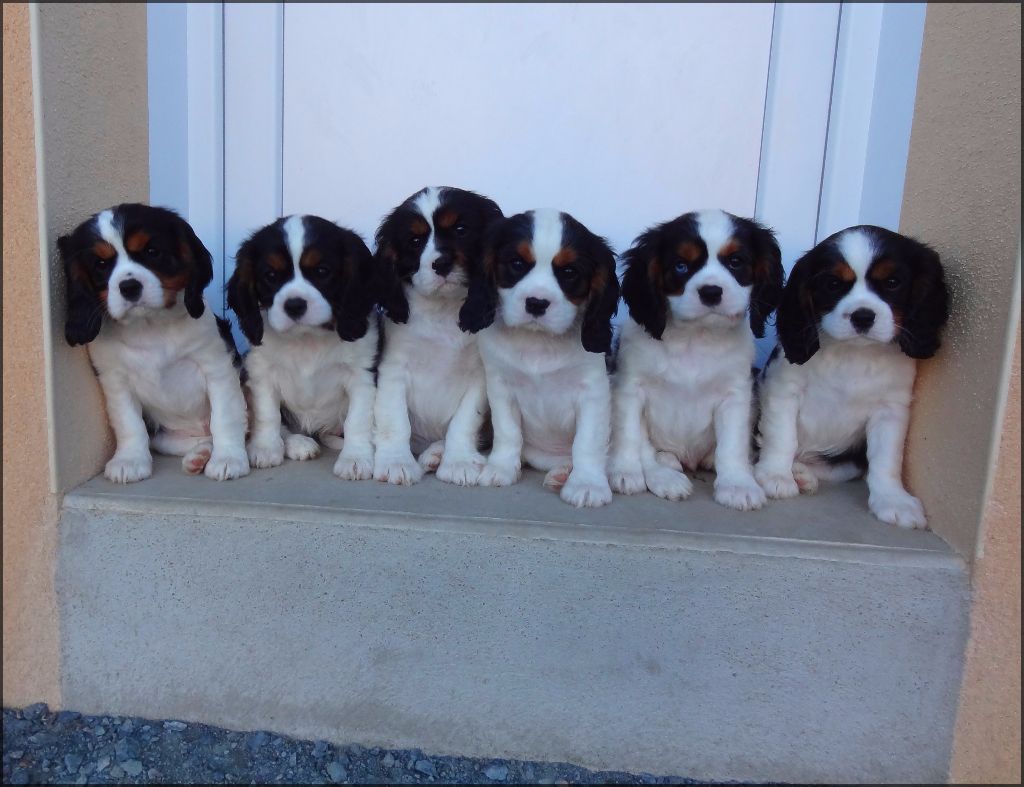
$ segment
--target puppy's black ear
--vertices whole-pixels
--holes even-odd
[[[494,276],[494,257],[492,249],[488,248],[481,263],[471,275],[468,286],[467,296],[460,309],[458,323],[461,330],[472,333],[476,333],[492,324],[495,318],[498,305],[498,294]]]
[[[89,343],[97,337],[102,324],[103,306],[88,275],[74,251],[70,236],[60,236],[57,240],[57,245],[64,264],[66,279],[66,305],[65,338],[70,346]]]
[[[406,323],[409,317],[409,306],[398,270],[399,249],[396,236],[398,232],[398,215],[397,211],[386,217],[379,227],[375,236],[376,251],[373,260],[372,288],[375,294],[375,299],[388,318],[397,323]]]
[[[798,365],[806,362],[819,350],[819,340],[817,323],[810,292],[810,275],[813,263],[812,251],[802,257],[794,266],[785,285],[777,315],[777,333],[788,361]]]
[[[753,227],[753,242],[754,248],[753,273],[754,283],[751,291],[749,316],[751,328],[754,335],[759,338],[763,338],[766,323],[771,313],[777,309],[782,298],[784,274],[781,258],[781,252],[773,232],[752,221]]]
[[[202,294],[213,278],[213,270],[211,254],[200,240],[190,225],[182,217],[178,217],[178,239],[179,253],[183,260],[191,264],[192,268],[190,277],[184,291],[184,303],[190,316],[197,319],[203,315],[205,308]]]
[[[255,284],[255,269],[250,241],[245,241],[236,254],[236,267],[227,284],[227,306],[238,316],[239,326],[251,345],[256,346],[261,345],[264,329]]]
[[[620,292],[616,271],[614,253],[604,239],[594,236],[591,242],[591,253],[596,259],[598,266],[591,280],[591,294],[585,311],[581,329],[581,340],[585,351],[597,353],[610,353],[612,338],[612,328],[611,321],[617,311]]]
[[[655,237],[655,231],[651,230],[638,237],[631,248],[623,256],[626,266],[622,284],[622,295],[632,319],[644,328],[655,339],[661,339],[667,323],[667,300],[662,293],[659,279],[660,273]]]
[[[936,353],[940,345],[940,333],[949,316],[949,294],[939,256],[933,249],[915,240],[907,239],[909,255],[914,271],[911,286],[910,303],[902,321],[898,335],[898,345],[906,355],[918,359],[928,359]]]
[[[345,290],[339,304],[333,309],[337,333],[343,341],[353,341],[364,337],[368,329],[369,316],[377,299],[374,283],[374,260],[363,239],[354,232],[343,230],[339,242],[341,246],[338,252],[345,261],[346,275]]]

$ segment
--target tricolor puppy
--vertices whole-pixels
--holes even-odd
[[[376,234],[376,272],[380,280],[380,305],[390,320],[384,323],[385,339],[379,370],[375,417],[375,479],[396,484],[415,484],[425,471],[435,470],[440,480],[460,485],[475,484],[485,462],[477,443],[487,408],[484,374],[475,336],[458,330],[458,312],[466,296],[470,272],[479,267],[485,227],[503,214],[493,201],[469,191],[447,187],[427,187],[408,198],[385,218]]]
[[[847,480],[861,475],[866,467],[870,509],[878,519],[903,527],[922,528],[927,524],[921,503],[903,488],[902,459],[917,359],[929,358],[938,350],[940,330],[948,318],[948,295],[938,254],[921,243],[877,226],[856,226],[830,236],[801,258],[792,269],[778,313],[778,334],[785,357],[773,356],[765,370],[761,396],[760,456],[755,475],[770,497],[783,498],[816,490],[819,480]]]
[[[715,468],[714,498],[723,505],[742,510],[761,508],[766,497],[752,475],[751,452],[754,337],[763,337],[766,320],[782,296],[783,273],[780,251],[771,231],[754,222],[716,209],[686,214],[644,232],[624,256],[623,296],[632,319],[623,326],[614,378],[614,432],[609,472],[612,489],[629,495],[647,489],[664,499],[686,499],[693,487],[682,469]]]
[[[359,235],[315,215],[297,215],[283,218],[259,230],[241,244],[236,256],[236,268],[227,286],[228,304],[238,317],[241,330],[252,345],[245,360],[254,418],[248,449],[249,459],[256,468],[278,466],[285,456],[299,461],[316,457],[320,451],[318,439],[330,448],[341,448],[333,473],[346,480],[370,479],[373,465],[372,414],[375,391],[374,371],[378,349],[378,325],[373,310],[372,260],[369,250]]]
[[[479,479],[480,485],[501,486],[517,482],[523,461],[547,473],[545,485],[561,489],[560,498],[575,506],[600,506],[612,500],[605,469],[610,431],[610,387],[604,358],[611,344],[611,319],[616,311],[619,291],[614,256],[607,243],[568,214],[555,211],[530,211],[497,222],[489,227],[482,270],[471,282],[468,297],[460,312],[460,327],[478,333],[494,433],[493,449]]]
[[[245,451],[246,406],[240,385],[237,357],[228,324],[206,309],[202,292],[212,278],[211,256],[187,222],[170,210],[138,204],[122,204],[95,215],[57,241],[67,274],[67,316],[64,335],[70,345],[86,344],[105,396],[108,416],[116,438],[116,451],[104,470],[108,480],[124,483],[145,479],[152,474],[152,450],[183,457],[183,470],[221,480],[244,476],[250,471]]]

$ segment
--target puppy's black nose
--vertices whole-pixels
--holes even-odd
[[[859,333],[866,333],[872,326],[875,320],[876,315],[872,310],[865,308],[861,308],[856,310],[851,314],[849,319],[855,330]]]
[[[525,302],[525,309],[530,315],[537,316],[542,316],[550,305],[550,301],[546,299],[543,299],[528,297]]]
[[[703,304],[710,306],[718,305],[721,302],[723,290],[720,286],[707,285],[699,288],[698,293],[700,299]]]
[[[134,302],[138,300],[142,293],[143,287],[142,283],[134,279],[125,279],[119,283],[119,290],[123,297],[130,302]]]
[[[291,319],[297,319],[303,315],[307,309],[307,303],[304,299],[298,298],[290,298],[285,301],[283,307],[285,312]]]
[[[454,266],[454,261],[450,258],[446,256],[441,256],[431,264],[433,269],[440,277],[446,277],[452,270]]]

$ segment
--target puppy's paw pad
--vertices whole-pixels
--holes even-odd
[[[268,468],[280,465],[284,461],[285,449],[284,441],[279,437],[267,440],[251,440],[247,446],[247,455],[251,466],[257,468]]]
[[[465,460],[443,460],[437,468],[436,473],[438,479],[447,483],[462,486],[469,486],[477,484],[486,461],[482,456],[475,459]]]
[[[813,494],[818,490],[819,480],[815,474],[808,467],[802,463],[794,463],[792,470],[794,480],[797,485],[800,493]]]
[[[116,483],[131,483],[149,478],[152,474],[152,457],[144,455],[134,455],[115,456],[107,462],[104,472],[105,477],[109,480]]]
[[[437,441],[429,446],[420,455],[417,461],[425,473],[435,472],[442,462],[444,450],[444,441]]]
[[[319,443],[313,438],[305,435],[297,434],[290,434],[286,439],[284,445],[285,455],[290,459],[299,461],[303,461],[313,459],[319,456],[321,451]]]
[[[547,472],[543,480],[543,486],[553,491],[557,491],[564,487],[570,475],[572,470],[571,466],[556,467]]]
[[[755,477],[757,482],[768,497],[774,499],[783,499],[797,497],[800,493],[800,489],[792,473],[778,473],[755,469]]]
[[[411,454],[405,458],[378,458],[373,466],[372,477],[376,480],[397,485],[411,485],[417,483],[423,477],[423,469],[413,458]]]
[[[246,453],[241,451],[237,453],[219,452],[214,450],[204,470],[204,474],[209,478],[220,481],[238,478],[250,474],[250,465]]]
[[[869,496],[869,508],[876,517],[883,522],[907,529],[927,529],[927,523],[923,507],[918,499],[906,492]]]
[[[615,468],[613,467],[609,474],[609,482],[610,486],[613,491],[621,494],[630,495],[643,492],[647,489],[643,473],[639,471],[635,471]]]
[[[607,479],[603,474],[585,474],[571,473],[560,492],[560,496],[563,501],[578,508],[587,507],[597,507],[605,505],[612,501],[612,492]]]
[[[647,473],[646,486],[653,494],[664,499],[675,501],[683,500],[689,497],[692,492],[692,481],[682,472],[661,465]]]
[[[349,455],[342,452],[338,457],[333,468],[334,474],[344,480],[367,480],[372,479],[375,471],[371,456]]]
[[[766,502],[767,498],[765,492],[753,478],[746,480],[715,480],[714,499],[721,505],[738,510],[753,510],[761,508]]]
[[[519,480],[520,472],[520,467],[513,465],[502,465],[487,463],[482,469],[477,482],[479,486],[506,486],[514,484]]]
[[[212,451],[212,444],[208,443],[201,443],[189,451],[182,459],[182,467],[184,472],[191,475],[197,475],[202,474],[209,461]]]

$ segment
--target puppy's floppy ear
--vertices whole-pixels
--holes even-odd
[[[97,337],[102,324],[103,306],[88,275],[74,251],[70,236],[60,236],[57,240],[58,249],[64,263],[66,278],[66,307],[65,338],[70,346],[89,343]]]
[[[917,241],[907,238],[909,255],[914,271],[911,286],[910,303],[902,321],[898,336],[899,347],[908,356],[918,359],[928,359],[936,353],[940,345],[939,335],[949,316],[949,294],[939,256],[933,249]]]
[[[399,254],[396,236],[398,232],[397,222],[399,214],[397,210],[384,219],[377,231],[375,238],[376,251],[373,260],[372,290],[375,294],[375,299],[389,319],[397,323],[406,323],[409,317],[409,306],[397,268]]]
[[[347,273],[344,293],[340,301],[334,308],[334,315],[337,333],[343,341],[354,341],[363,337],[368,329],[368,319],[376,301],[376,294],[374,286],[374,260],[363,239],[353,232],[343,229],[339,239],[340,247],[337,252],[345,262]]]
[[[475,267],[470,276],[467,296],[460,309],[458,323],[461,330],[472,333],[476,333],[492,324],[495,318],[498,305],[498,294],[495,279],[495,251],[489,237],[481,264]]]
[[[251,240],[246,240],[240,247],[236,255],[236,267],[227,284],[227,306],[238,316],[239,326],[251,345],[256,346],[261,345],[264,329],[262,317],[259,306],[255,283],[255,273],[251,244]]]
[[[203,315],[205,308],[203,292],[213,278],[213,270],[211,254],[200,240],[188,222],[176,214],[178,229],[178,251],[183,260],[191,264],[192,268],[191,275],[184,291],[184,303],[190,316],[197,319]]]
[[[667,300],[662,293],[658,279],[660,262],[657,258],[655,230],[649,230],[636,239],[632,247],[623,255],[626,265],[622,286],[622,294],[631,318],[644,328],[655,339],[661,339],[667,323]]]
[[[812,251],[805,255],[795,264],[785,285],[777,315],[777,333],[788,361],[799,365],[808,361],[819,350],[819,340],[817,322],[809,289],[811,272],[813,263]]]
[[[753,263],[753,286],[751,291],[749,316],[751,328],[754,335],[759,338],[763,338],[767,319],[778,307],[782,298],[784,274],[781,258],[781,252],[773,232],[755,222],[751,222],[753,229],[754,258]]]
[[[591,280],[591,294],[585,311],[581,329],[581,341],[585,351],[597,353],[607,353],[611,350],[612,332],[611,321],[617,311],[620,292],[619,282],[616,275],[615,254],[603,238],[591,236],[591,253],[598,265]]]

